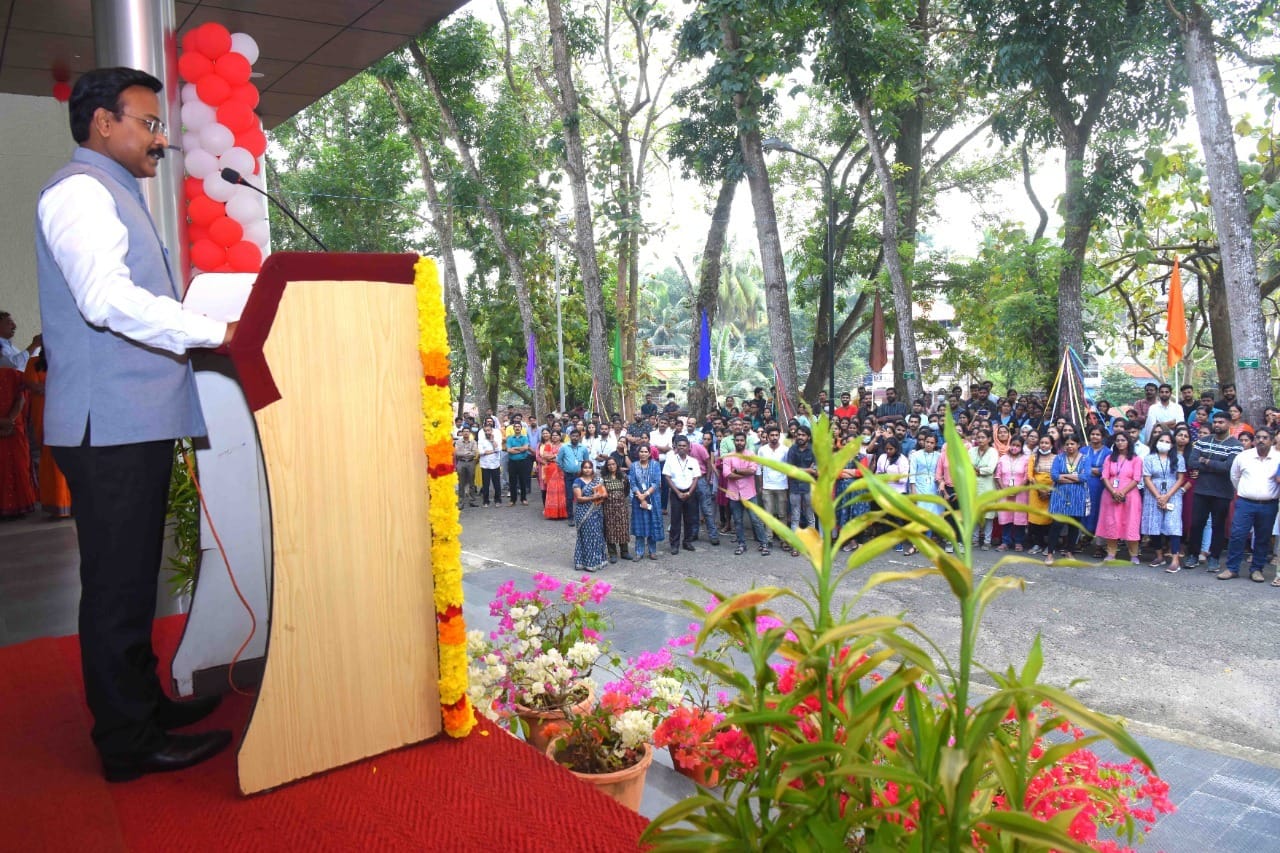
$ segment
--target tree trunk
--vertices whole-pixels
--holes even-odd
[[[895,364],[899,350],[901,354],[902,381],[906,391],[906,401],[913,401],[923,396],[923,385],[912,320],[913,308],[899,246],[899,209],[892,172],[872,121],[869,102],[857,101],[855,106],[859,115],[864,135],[882,188],[883,207],[882,241],[885,263],[892,286],[895,315]]]
[[[565,145],[564,166],[569,176],[574,201],[575,251],[578,260],[588,318],[588,341],[591,372],[606,410],[613,411],[613,385],[606,330],[603,291],[598,265],[581,127],[581,114],[578,96],[572,76],[571,59],[560,0],[546,0],[555,74],[561,98],[556,104],[562,121]]]
[[[771,350],[775,367],[785,392],[794,403],[799,403],[799,390],[789,304],[788,286],[772,191],[765,162],[757,116],[747,108],[745,94],[734,94],[734,104],[739,126],[739,140],[753,207],[764,281]],[[742,49],[740,37],[727,15],[721,17],[721,27],[724,52],[732,56]]]
[[[530,291],[519,254],[507,238],[505,226],[484,188],[485,184],[470,148],[463,136],[457,121],[444,98],[442,90],[420,48],[411,40],[407,45],[439,109],[448,135],[456,147],[463,166],[477,187],[477,200],[495,243],[504,259],[516,295],[525,340],[521,342],[526,348],[532,338],[535,359],[539,350]],[[545,386],[542,378],[543,370],[534,370],[534,384],[532,402],[535,420],[543,421],[546,400]],[[496,404],[496,383],[492,383],[490,393]]]
[[[473,394],[477,412],[481,410],[488,396],[480,353],[460,282],[455,257],[452,207],[441,203],[432,166],[422,139],[414,126],[394,84],[390,80],[379,77],[379,81],[394,106],[416,152],[427,193],[432,222],[439,241],[445,293],[454,313],[462,340],[467,371],[472,378]],[[463,405],[464,399],[460,391],[459,406]]]
[[[1207,294],[1207,314],[1215,363],[1217,365],[1216,378],[1220,384],[1235,384],[1235,351],[1230,319],[1224,278],[1221,264],[1204,263],[1200,266],[1206,268]]]
[[[700,422],[704,419],[709,409],[710,395],[709,382],[699,381],[699,355],[701,343],[701,313],[706,312],[710,326],[714,328],[717,310],[723,256],[727,235],[729,219],[737,184],[735,179],[725,178],[722,182],[718,195],[700,264],[698,288],[695,298],[694,320],[689,359],[689,384],[688,407],[691,414]]]
[[[1263,410],[1272,403],[1270,383],[1270,357],[1254,253],[1252,229],[1235,147],[1234,133],[1217,64],[1210,18],[1199,4],[1192,0],[1188,15],[1182,20],[1187,62],[1199,132],[1210,186],[1210,198],[1217,229],[1226,306],[1235,358],[1257,358],[1259,367],[1234,370],[1235,361],[1218,362],[1220,382],[1224,366],[1234,371],[1237,394],[1247,420],[1256,425],[1264,422]]]
[[[1059,275],[1058,309],[1058,335],[1057,350],[1060,354],[1064,348],[1070,346],[1083,358],[1084,354],[1083,317],[1083,265],[1093,218],[1091,207],[1084,198],[1086,182],[1084,161],[1086,146],[1085,139],[1067,138],[1065,142],[1065,190],[1062,204],[1065,234],[1062,247],[1067,257]]]

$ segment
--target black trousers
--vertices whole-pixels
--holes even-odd
[[[523,459],[508,459],[508,477],[510,492],[510,499],[512,506],[517,502],[517,495],[521,501],[527,500],[531,483],[531,473],[534,460],[531,454]]]
[[[53,453],[71,491],[80,555],[81,594],[79,628],[86,701],[94,719],[92,738],[103,758],[122,757],[152,751],[163,745],[165,735],[153,719],[163,699],[151,639],[161,564],[166,510],[174,447],[173,439],[107,447],[90,447],[87,442],[78,447],[54,447]]]
[[[681,545],[690,543],[697,533],[697,528],[699,508],[699,499],[696,491],[683,499],[679,498],[674,489],[669,489],[670,500],[669,517],[669,540],[671,547],[677,547]]]
[[[1206,524],[1212,515],[1212,533],[1209,554],[1214,560],[1221,557],[1228,541],[1227,519],[1232,501],[1232,497],[1218,497],[1193,493],[1190,530],[1183,540],[1186,552],[1189,557],[1198,558]]]
[[[481,492],[483,505],[488,506],[490,503],[489,496],[491,487],[492,489],[494,504],[501,504],[501,490],[500,485],[501,473],[499,468],[481,468],[482,479]]]

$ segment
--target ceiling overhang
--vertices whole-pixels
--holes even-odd
[[[175,3],[178,36],[208,21],[221,23],[231,31],[248,33],[258,43],[261,55],[254,67],[261,96],[259,112],[268,130],[292,116],[462,6],[467,0],[199,0]],[[0,92],[49,97],[54,83],[54,68],[68,68],[72,79],[94,66],[91,0],[0,0]]]

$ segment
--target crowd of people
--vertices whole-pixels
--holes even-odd
[[[1017,495],[1018,508],[990,514],[966,548],[1035,554],[1051,565],[1060,557],[1122,558],[1174,573],[1203,565],[1223,581],[1244,575],[1261,584],[1270,563],[1280,501],[1280,450],[1273,449],[1280,409],[1266,408],[1264,423],[1249,424],[1230,384],[1198,394],[1193,387],[1148,383],[1141,399],[1118,406],[1104,399],[1089,403],[1078,424],[1047,412],[1045,399],[1012,390],[996,397],[989,382],[981,382],[965,397],[959,387],[907,405],[889,388],[878,405],[866,389],[842,394],[833,412],[824,392],[811,409],[802,403],[795,417],[780,422],[763,387],[739,404],[732,396],[713,403],[704,419],[687,416],[671,394],[661,409],[649,394],[630,423],[577,411],[527,424],[519,411],[456,420],[460,507],[527,504],[534,476],[542,495],[543,516],[576,527],[574,569],[593,572],[620,559],[657,559],[662,546],[675,556],[701,538],[714,547],[731,536],[735,554],[794,552],[743,506],[750,500],[793,530],[814,525],[809,483],[759,464],[750,457],[773,459],[815,473],[811,411],[833,414],[836,446],[857,440],[861,447],[839,479],[838,492],[849,490],[864,469],[889,476],[893,489],[941,498],[925,505],[940,513],[954,504],[953,480],[941,421],[950,410],[980,492],[1034,484],[1041,487]],[[839,526],[871,508],[851,495],[837,502]]]
[[[11,343],[17,327],[10,313],[0,311],[0,519],[20,518],[34,512],[38,505],[50,518],[61,519],[71,517],[71,499],[65,478],[52,457],[51,449],[44,447],[44,419],[45,385],[48,369],[42,338],[38,334],[24,350]]]

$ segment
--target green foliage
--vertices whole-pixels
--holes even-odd
[[[172,465],[166,514],[166,526],[173,540],[175,553],[169,558],[169,576],[167,580],[171,595],[177,597],[192,594],[199,573],[200,561],[200,504],[198,492],[186,465],[186,459],[190,457],[194,465],[194,452],[191,439],[185,438],[175,442],[174,460]]]
[[[1044,821],[1022,808],[1030,781],[1065,755],[1060,747],[1041,752],[1033,736],[1065,722],[1093,731],[1084,743],[1103,739],[1149,765],[1150,760],[1118,721],[1086,708],[1066,691],[1041,682],[1042,653],[1038,639],[1032,643],[1024,666],[1001,672],[984,669],[976,659],[984,610],[1004,592],[1023,589],[1022,580],[1001,570],[1026,558],[1006,557],[983,576],[975,572],[969,541],[987,513],[1024,506],[1010,501],[1022,488],[980,493],[963,444],[948,416],[946,449],[955,481],[956,507],[939,516],[927,505],[944,503],[936,496],[904,495],[865,468],[850,490],[837,493],[838,477],[859,451],[855,442],[833,452],[828,420],[819,418],[814,437],[818,476],[769,460],[756,460],[811,485],[819,529],[836,532],[834,540],[809,529],[796,532],[751,505],[770,530],[807,557],[811,570],[804,591],[766,586],[735,595],[710,590],[721,603],[709,614],[688,602],[702,621],[694,662],[738,692],[720,730],[741,733],[756,758],[726,782],[723,795],[701,792],[656,817],[641,839],[659,850],[967,850],[978,840],[988,849],[1085,849],[1068,833],[1069,811]],[[955,598],[961,628],[958,653],[950,655],[905,616],[859,614],[863,593],[886,583],[918,583],[935,578],[943,580]],[[913,571],[880,571],[862,578],[861,591],[840,608],[835,604],[842,582],[857,580],[870,563],[902,542],[912,544],[931,564]],[[846,500],[870,500],[872,510],[836,528],[837,505]],[[840,547],[876,524],[889,526],[839,565]],[[973,673],[982,669],[997,687],[980,702],[972,698]],[[795,689],[781,689],[773,661],[777,656],[794,665]],[[787,598],[800,603],[802,615],[783,623],[770,604]],[[732,667],[713,652],[719,643],[743,650],[747,665]],[[1115,805],[1115,793],[1078,781],[1092,799]],[[1034,714],[1045,701],[1058,710],[1033,726]]]
[[[1141,395],[1141,390],[1130,375],[1121,366],[1113,365],[1104,369],[1101,373],[1101,385],[1097,395],[1097,399],[1105,399],[1110,403],[1114,410],[1118,412],[1138,399]]]

